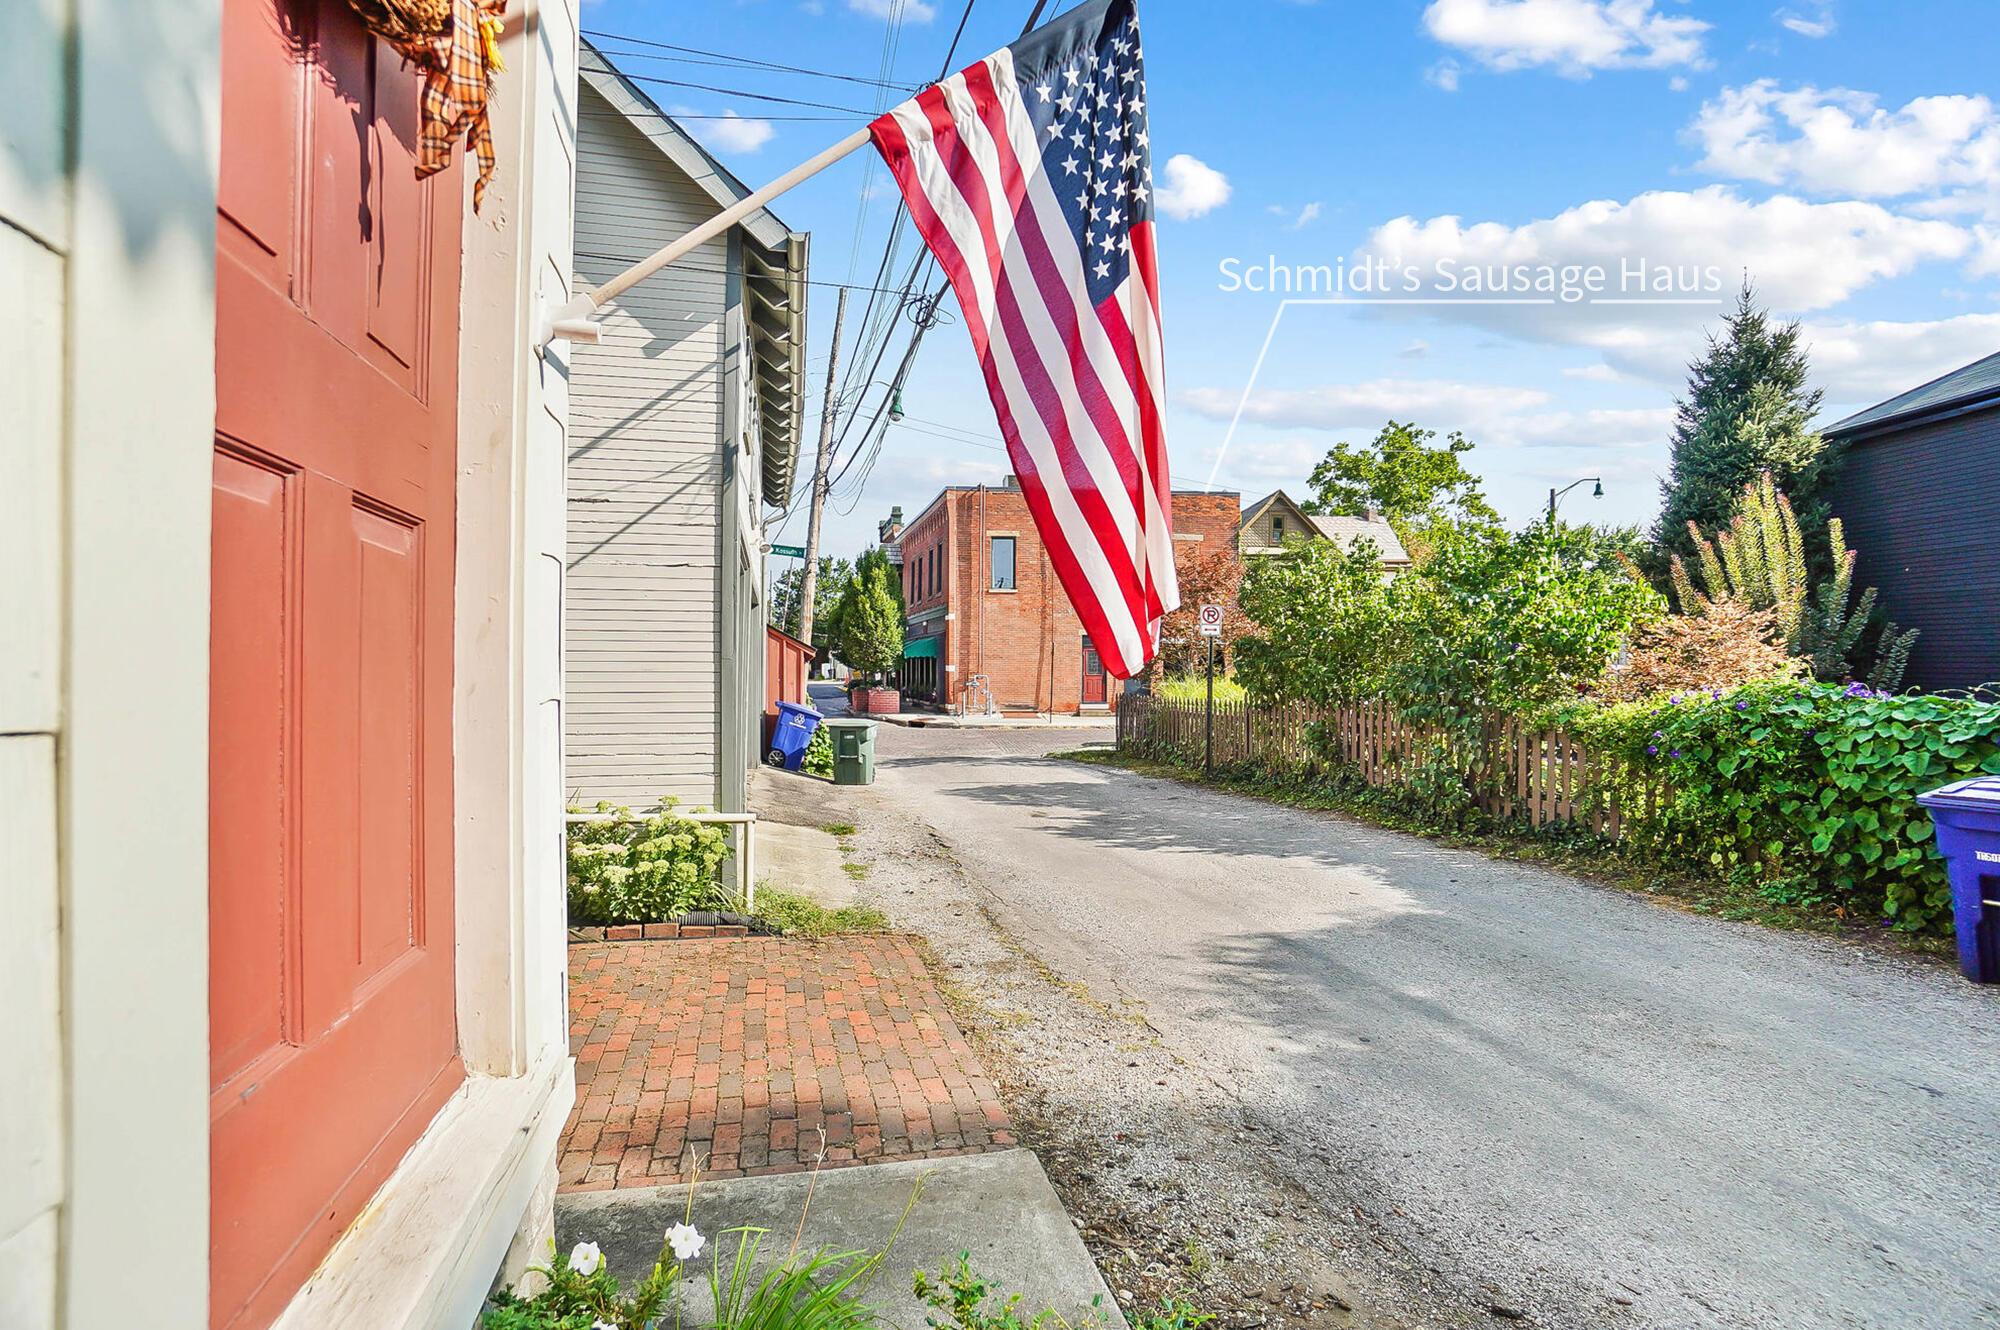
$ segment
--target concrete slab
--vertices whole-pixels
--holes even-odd
[[[757,863],[759,883],[805,894],[827,908],[837,908],[855,901],[858,883],[842,869],[843,859],[835,837],[818,828],[760,819],[758,830]]]
[[[925,1327],[925,1310],[912,1293],[912,1274],[919,1268],[935,1271],[961,1251],[969,1251],[975,1272],[1022,1296],[1024,1313],[1054,1307],[1075,1326],[1101,1295],[1105,1318],[1123,1330],[1116,1304],[1032,1151],[1015,1149],[951,1158],[826,1169],[816,1175],[801,1173],[697,1183],[692,1222],[711,1242],[700,1263],[703,1275],[683,1309],[693,1325],[706,1324],[708,1262],[718,1246],[725,1265],[735,1255],[737,1239],[724,1230],[748,1225],[768,1229],[759,1254],[759,1274],[787,1255],[810,1185],[812,1192],[799,1250],[875,1251],[888,1241],[915,1187],[923,1185],[903,1230],[865,1295],[886,1324],[911,1330]],[[651,1270],[667,1228],[682,1220],[687,1208],[687,1187],[680,1185],[558,1195],[556,1219],[559,1252],[582,1240],[599,1243],[611,1268],[628,1287]]]

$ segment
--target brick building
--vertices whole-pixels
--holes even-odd
[[[905,660],[899,675],[906,702],[958,710],[1009,712],[1074,712],[1109,706],[1117,688],[1085,638],[1083,627],[1052,569],[1021,490],[1011,475],[1003,486],[949,486],[900,531],[906,612]],[[1234,492],[1174,492],[1172,499],[1176,557],[1236,547],[1241,496]]]

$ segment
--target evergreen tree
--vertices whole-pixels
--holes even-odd
[[[1704,354],[1690,365],[1688,394],[1678,401],[1669,477],[1663,484],[1664,507],[1654,530],[1657,552],[1650,572],[1663,575],[1669,556],[1691,557],[1690,524],[1706,531],[1726,526],[1735,518],[1743,492],[1762,474],[1770,473],[1779,489],[1793,497],[1808,532],[1824,526],[1819,495],[1823,482],[1823,440],[1810,425],[1822,401],[1820,391],[1808,388],[1809,366],[1798,323],[1774,325],[1747,280],[1721,334],[1710,336]]]

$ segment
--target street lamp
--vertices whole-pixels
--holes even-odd
[[[1592,498],[1602,498],[1604,494],[1601,477],[1588,477],[1579,479],[1560,489],[1551,488],[1548,501],[1548,517],[1552,527],[1556,520],[1558,500],[1577,486],[1587,483],[1593,483]]]

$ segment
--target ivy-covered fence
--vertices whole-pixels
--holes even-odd
[[[1643,809],[1659,799],[1659,785],[1634,772],[1611,772],[1567,729],[1533,727],[1514,717],[1490,717],[1476,738],[1460,738],[1403,720],[1388,702],[1378,701],[1331,709],[1299,704],[1261,705],[1242,701],[1215,703],[1212,763],[1222,769],[1256,768],[1276,772],[1331,770],[1373,789],[1396,790],[1416,785],[1441,763],[1458,776],[1470,804],[1489,817],[1532,825],[1575,824],[1616,839],[1622,824],[1622,801],[1636,800]],[[1136,694],[1123,698],[1115,721],[1120,750],[1190,768],[1200,768],[1209,742],[1204,704]]]
[[[1980,698],[1875,693],[1865,687],[1781,681],[1612,706],[1579,703],[1534,724],[1501,714],[1450,732],[1411,724],[1383,701],[1329,709],[1298,705],[1217,704],[1212,756],[1217,768],[1337,780],[1407,796],[1435,815],[1458,810],[1502,822],[1584,828],[1659,862],[1739,878],[1765,895],[1795,904],[1879,913],[1907,929],[1950,928],[1949,888],[1918,793],[1966,776],[2000,772],[2000,704]],[[1116,734],[1120,750],[1194,769],[1204,761],[1204,707],[1133,694],[1121,701]]]

